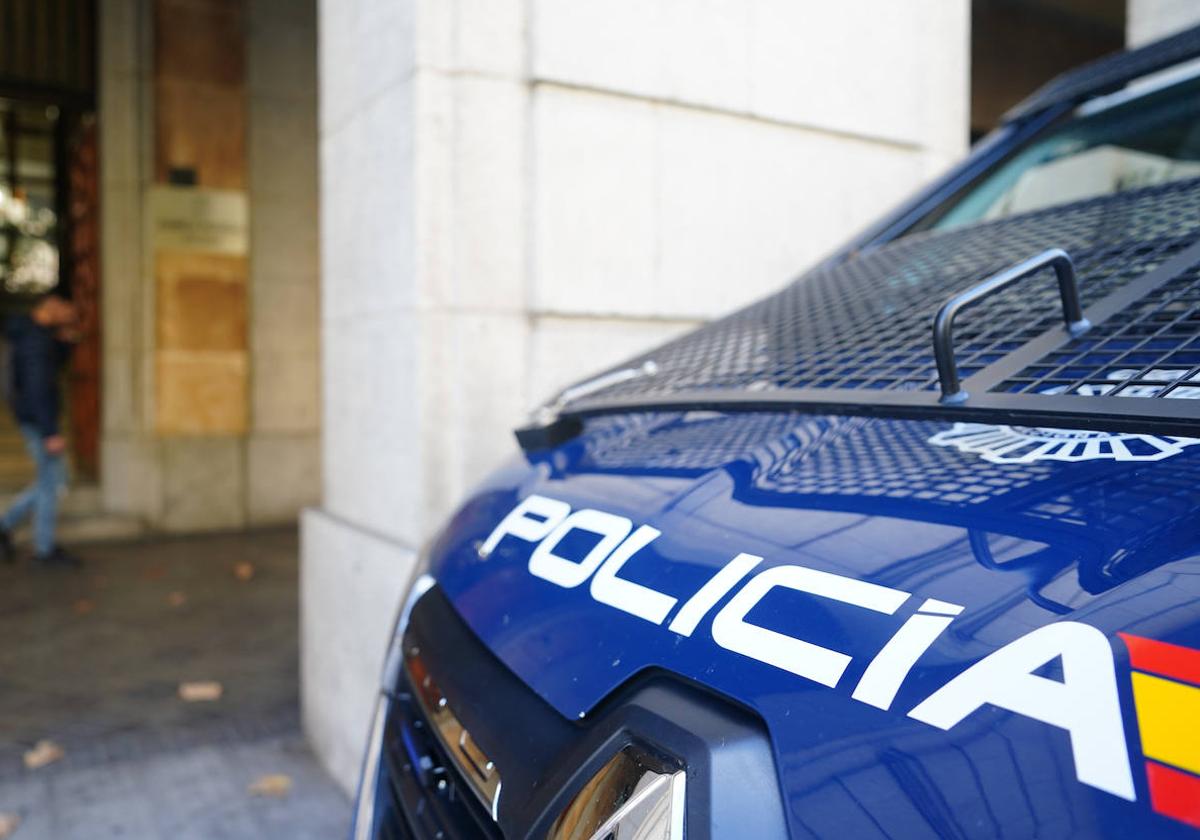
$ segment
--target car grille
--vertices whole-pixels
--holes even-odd
[[[378,782],[374,836],[378,840],[406,840],[410,838],[497,838],[501,836],[490,816],[478,803],[467,782],[440,744],[422,710],[407,676],[403,675],[393,698],[385,725],[380,773]]]
[[[404,639],[406,665],[392,689],[378,737],[381,747],[368,761],[369,782],[374,786],[367,796],[370,838],[545,838],[585,785],[619,754],[632,752],[659,760],[657,771],[684,769],[694,779],[722,778],[721,786],[707,789],[702,785],[688,795],[689,836],[701,840],[713,836],[710,820],[742,825],[746,837],[785,837],[784,805],[774,784],[762,784],[775,773],[771,745],[761,721],[707,692],[660,674],[646,674],[616,692],[582,722],[563,717],[498,660],[463,621],[436,584],[414,605]],[[443,717],[446,712],[462,723],[456,739]],[[449,755],[446,744],[467,744],[464,755]],[[747,762],[762,772],[744,773]],[[492,780],[498,797],[488,799]],[[503,774],[503,785],[488,770]]]

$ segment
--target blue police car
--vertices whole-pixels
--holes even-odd
[[[564,391],[517,434],[522,452],[478,488],[428,549],[397,621],[364,767],[354,832],[358,838],[534,837],[555,840],[811,837],[1193,837],[1200,828],[1200,28],[1062,75],[1029,98],[955,170],[779,293]]]

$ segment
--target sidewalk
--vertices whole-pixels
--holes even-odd
[[[96,545],[79,550],[87,565],[80,571],[47,571],[23,563],[0,569],[0,812],[18,813],[22,821],[13,838],[322,837],[345,835],[351,805],[310,756],[299,731],[298,692],[297,541],[293,530]],[[45,738],[63,748],[61,760],[30,770],[22,761],[27,750]],[[178,694],[181,682],[217,682],[223,691],[218,701],[184,702]],[[254,796],[247,787],[267,774],[288,776],[292,790],[282,797]]]
[[[347,835],[350,804],[317,765],[298,734],[241,744],[229,742],[71,770],[43,770],[0,785],[0,808],[20,815],[22,821],[12,840],[67,840],[101,838],[195,840],[281,838],[341,838]],[[261,776],[283,772],[291,779],[290,793],[282,798],[249,795],[246,788]]]

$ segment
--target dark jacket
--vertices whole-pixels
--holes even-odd
[[[27,315],[10,314],[4,319],[5,334],[10,346],[10,364],[9,399],[14,413],[19,423],[35,426],[44,438],[59,433],[60,400],[58,382],[59,369],[69,354],[69,346],[55,339],[52,330],[39,326]]]

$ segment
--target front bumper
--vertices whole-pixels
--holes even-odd
[[[486,807],[472,789],[471,780],[439,739],[407,667],[383,702],[377,756],[367,756],[366,770],[378,770],[364,778],[355,838],[546,837],[575,797],[618,754],[629,748],[655,756],[662,768],[686,770],[687,784],[684,823],[688,840],[719,836],[786,836],[783,806],[771,747],[760,721],[744,711],[667,675],[645,675],[624,686],[584,720],[570,722],[550,707],[491,654],[466,626],[436,586],[417,602],[404,638],[405,649],[420,649],[421,659],[462,728],[495,765],[503,781],[493,808]]]

